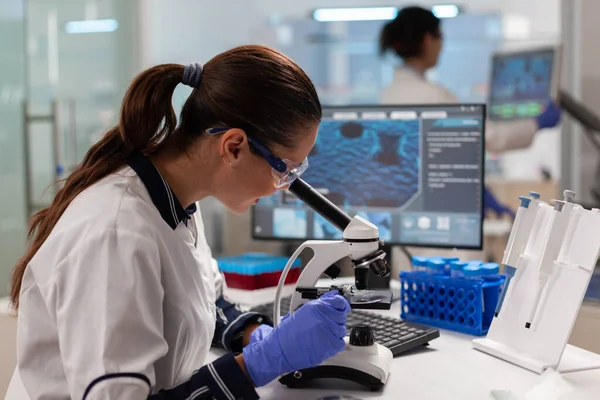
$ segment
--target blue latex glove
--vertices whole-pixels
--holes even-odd
[[[251,333],[250,338],[249,344],[263,340],[266,337],[275,329],[269,325],[268,325],[263,324],[259,326]]]
[[[349,302],[336,291],[331,291],[317,299],[305,304],[290,316],[281,320],[279,326],[262,339],[250,344],[243,349],[244,360],[248,374],[257,387],[263,386],[283,374],[316,366],[345,349],[344,337],[346,333],[345,325],[350,308]]]
[[[560,122],[561,116],[561,109],[557,106],[555,102],[551,101],[546,106],[540,115],[536,116],[536,121],[539,129],[552,128],[556,126]]]
[[[486,186],[484,189],[484,201],[483,199],[484,214],[486,218],[491,210],[500,217],[506,214],[513,218],[515,217],[515,212],[507,206],[500,204],[493,194],[489,190]]]

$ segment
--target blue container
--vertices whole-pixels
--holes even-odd
[[[454,278],[450,276],[425,274],[410,272],[400,272],[402,309],[401,318],[408,321],[478,336],[485,335],[488,331],[501,290],[505,278],[501,275],[496,275],[497,279],[488,282],[483,279],[474,279]]]
[[[237,256],[217,258],[216,260],[221,271],[227,273],[232,273],[244,275],[258,275],[266,273],[278,272],[282,271],[289,260],[289,258],[281,256],[277,256],[265,253],[245,253]],[[292,269],[301,267],[301,261],[298,257],[292,265]]]

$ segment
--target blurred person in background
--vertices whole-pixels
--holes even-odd
[[[394,20],[384,25],[380,35],[380,50],[382,54],[392,50],[403,62],[402,66],[395,70],[393,81],[382,93],[381,103],[391,105],[414,104],[455,104],[460,102],[457,97],[441,85],[428,81],[425,77],[426,72],[437,65],[443,44],[443,36],[440,19],[429,10],[415,6],[401,9]],[[486,131],[485,142],[486,150],[495,153],[526,148],[531,145],[535,135],[540,130],[557,126],[560,121],[561,111],[554,102],[549,102],[541,114],[535,118],[500,122],[486,121]],[[490,211],[499,216],[507,215],[514,218],[514,212],[509,208],[500,204],[489,190],[485,187],[484,204],[486,216]]]
[[[392,50],[403,61],[403,65],[395,70],[392,83],[384,90],[380,100],[382,104],[396,105],[409,104],[452,104],[459,103],[458,98],[441,85],[428,81],[425,77],[426,72],[437,65],[439,56],[443,45],[443,36],[440,20],[429,10],[419,7],[408,7],[400,10],[395,19],[384,25],[380,35],[380,50],[382,54]],[[549,102],[541,114],[535,118],[500,122],[486,121],[486,150],[495,153],[526,148],[530,146],[536,133],[540,130],[557,126],[561,117],[561,111],[554,102]],[[476,60],[469,60],[466,62],[476,62]]]

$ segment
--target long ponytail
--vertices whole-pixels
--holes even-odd
[[[137,76],[129,88],[122,103],[119,124],[105,134],[103,138],[91,147],[80,164],[66,180],[65,184],[58,192],[50,206],[38,212],[31,218],[28,233],[29,245],[24,255],[18,262],[13,270],[10,295],[13,308],[18,310],[22,280],[27,266],[45,241],[66,209],[76,196],[92,185],[121,168],[134,151],[140,151],[146,155],[156,152],[177,127],[177,118],[172,106],[172,96],[176,86],[181,82],[184,66],[176,64],[165,64],[150,68]]]

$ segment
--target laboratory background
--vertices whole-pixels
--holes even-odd
[[[560,200],[590,208],[600,207],[600,197],[593,195],[600,186],[600,147],[596,143],[600,130],[600,24],[600,2],[593,0],[465,0],[456,3],[429,1],[304,0],[300,1],[250,0],[0,0],[0,396],[6,390],[16,363],[16,317],[11,315],[8,298],[11,270],[25,251],[28,218],[51,202],[60,183],[82,159],[88,149],[118,121],[120,103],[131,80],[144,69],[160,63],[204,63],[222,51],[244,44],[266,44],[293,58],[312,78],[323,106],[324,118],[303,179],[352,217],[358,215],[378,226],[392,273],[376,287],[390,289],[402,304],[390,315],[426,326],[428,351],[403,357],[396,346],[388,386],[403,380],[402,362],[436,363],[432,354],[451,354],[459,365],[462,351],[488,359],[486,376],[503,373],[517,383],[480,388],[480,393],[503,389],[523,393],[541,383],[544,376],[568,386],[583,398],[600,386],[584,386],[600,380],[599,369],[554,377],[532,372],[494,351],[493,339],[520,350],[530,338],[510,331],[515,328],[501,319],[502,313],[516,312],[515,303],[529,277],[514,278],[512,293],[507,289],[513,270],[507,259],[526,213],[527,205]],[[200,202],[208,243],[231,288],[245,300],[276,286],[288,259],[306,239],[342,240],[342,231],[291,193],[282,192],[261,201],[244,215],[233,215],[211,197]],[[437,64],[422,78],[444,87],[458,99],[458,104],[380,102],[402,62],[394,53],[380,54],[379,35],[384,25],[394,19],[399,9],[411,6],[424,7],[440,18],[444,44]],[[483,139],[456,142],[461,149],[438,163],[476,166],[461,175],[461,189],[439,189],[454,182],[432,179],[432,159],[447,150],[420,139],[424,131],[465,129],[465,121],[478,120],[476,131],[485,135],[491,126],[538,115],[548,101],[554,101],[562,114],[558,125],[537,131],[530,147],[499,152],[485,151]],[[566,329],[559,353],[572,349],[600,355],[600,275],[596,251],[581,286],[563,286],[574,299],[572,309],[555,312],[556,325]],[[446,268],[449,277],[463,279],[477,266],[488,266],[501,281],[491,288],[496,291],[491,315],[487,294],[479,283],[475,314],[453,312],[440,295],[419,298],[417,286],[432,281],[431,268]],[[513,106],[501,103],[503,80],[519,80],[532,58],[540,62],[537,78],[549,80],[546,89]],[[453,395],[436,397],[414,394],[408,398],[478,398],[454,382],[430,391]],[[287,283],[292,287],[311,256],[302,254],[289,270]],[[179,85],[172,100],[178,112],[192,89]],[[354,276],[352,263],[347,258],[338,262],[340,279]],[[354,391],[355,398],[394,398],[386,387],[382,393]],[[551,312],[540,312],[538,333],[543,343]],[[430,113],[453,116],[446,121],[405,117]],[[600,248],[596,232],[584,240],[581,248]],[[263,398],[288,398],[279,387]],[[336,391],[311,391],[307,398],[319,398]],[[596,216],[576,209],[578,219],[590,221]],[[551,294],[542,296],[547,308],[553,306]],[[548,349],[562,340],[548,337]],[[410,377],[413,387],[425,371]],[[501,342],[504,336],[520,338],[514,342]],[[271,306],[273,295],[260,302]]]

